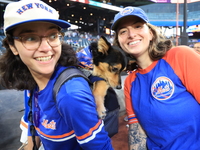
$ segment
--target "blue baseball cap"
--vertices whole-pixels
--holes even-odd
[[[146,14],[141,8],[137,7],[127,6],[129,7],[126,7],[118,13],[115,15],[113,23],[111,27],[112,30],[116,30],[117,25],[120,21],[122,19],[127,16],[136,16],[140,18],[146,22],[147,24],[149,21],[149,20]]]

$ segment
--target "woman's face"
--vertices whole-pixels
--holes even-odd
[[[144,55],[148,56],[148,49],[151,39],[152,41],[153,35],[151,31],[144,21],[143,21],[139,18],[135,16],[128,16],[120,21],[117,29],[118,41],[122,49],[129,54],[133,55],[136,59]]]
[[[38,48],[30,47],[30,46],[34,45],[30,42],[35,41],[36,41],[34,37],[35,35],[40,36],[50,36],[53,41],[57,32],[58,33],[59,33],[58,28],[59,27],[55,25],[50,23],[44,22],[36,22],[32,23],[27,23],[16,27],[13,33],[13,37],[28,37],[23,39],[25,39],[26,43],[30,43],[28,48],[27,45],[22,43],[21,40],[17,39],[14,40],[14,46],[9,45],[14,55],[19,55],[21,59],[28,68],[33,76],[51,76],[54,71],[56,65],[59,58],[60,58],[61,52],[61,45],[54,47],[50,46],[47,40],[47,38],[41,38],[41,43]]]

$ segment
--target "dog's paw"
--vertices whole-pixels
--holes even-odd
[[[97,108],[97,111],[99,119],[105,119],[106,115],[106,111],[105,107],[101,107],[103,108]]]

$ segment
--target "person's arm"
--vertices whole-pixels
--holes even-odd
[[[27,146],[28,150],[32,150],[33,149],[33,145],[32,138],[31,136],[28,136],[28,148]],[[39,136],[35,136],[36,144],[37,144],[37,148],[39,148],[40,144],[40,140]]]
[[[136,116],[134,112],[133,107],[131,95],[131,84],[134,80],[136,76],[134,72],[128,76],[125,80],[124,89],[125,101],[126,107],[126,111],[128,116],[129,126],[129,130],[128,134],[129,140],[129,149],[132,150],[146,150],[147,148],[146,141],[146,137],[147,137],[144,131],[140,125]]]
[[[82,149],[87,150],[92,150],[96,149],[101,150],[113,150],[112,144],[107,132],[105,130],[104,126],[104,122],[100,119],[98,119],[98,113],[97,115],[95,100],[90,87],[87,81],[81,77],[75,77],[77,78],[73,78],[62,85],[57,95],[57,105],[66,123],[73,129],[74,133],[76,136],[77,141]],[[76,88],[71,88],[71,87],[75,87]]]
[[[200,86],[200,80],[199,76],[200,72],[200,55],[198,54],[192,49],[186,46],[180,46],[172,48],[168,53],[167,52],[166,58],[164,57],[166,60],[170,65],[173,69],[175,73],[180,79],[184,86],[186,87],[187,91],[191,93],[198,102],[199,104],[200,102],[200,94],[199,90]]]
[[[147,150],[146,141],[146,137],[147,137],[143,129],[142,128],[139,123],[133,123],[135,124],[130,124],[129,127],[128,138],[129,136],[129,146],[130,150]]]

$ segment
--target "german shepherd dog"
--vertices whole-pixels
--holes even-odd
[[[119,47],[111,45],[103,35],[98,41],[99,42],[94,42],[90,44],[90,48],[93,58],[93,68],[92,75],[100,77],[104,79],[105,80],[96,81],[93,85],[93,93],[96,102],[98,115],[100,119],[104,119],[106,115],[106,109],[104,106],[104,98],[107,92],[107,89],[110,87],[121,89],[121,72],[126,69],[127,62],[127,58],[125,54]]]

